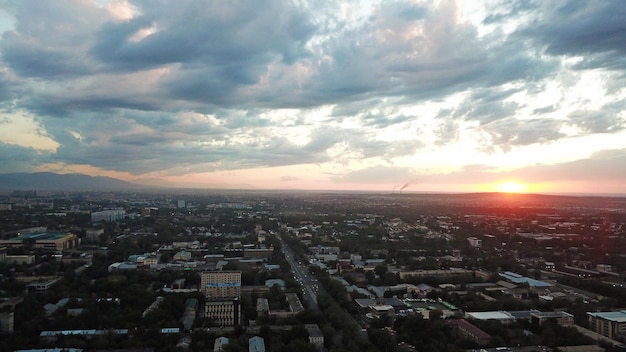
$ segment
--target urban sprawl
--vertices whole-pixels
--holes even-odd
[[[378,351],[623,351],[626,347],[626,198],[481,193],[477,194],[406,194],[315,192],[205,191],[169,193],[146,193],[10,191],[0,195],[0,351]]]

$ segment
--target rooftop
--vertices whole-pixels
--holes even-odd
[[[490,311],[486,312],[470,312],[466,313],[468,317],[479,320],[511,320],[515,319],[514,316],[507,312],[503,311]]]
[[[14,237],[7,240],[13,241],[18,240],[29,240],[27,239],[36,240],[57,240],[62,238],[68,235],[68,233],[66,232],[60,232],[52,233],[45,232],[41,233],[29,233],[21,234],[16,237]]]
[[[626,321],[626,310],[621,310],[623,311],[607,312],[589,312],[587,313],[588,315],[603,319],[621,323]]]
[[[552,285],[548,283],[530,278],[511,272],[506,271],[508,272],[500,273],[499,275],[512,282],[517,284],[526,283],[530,286],[533,287],[551,287]]]

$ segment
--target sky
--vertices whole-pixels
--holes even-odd
[[[108,176],[139,183],[181,187],[336,190],[407,192],[461,192],[508,191],[547,193],[626,193],[626,7],[622,0],[585,1],[581,0],[381,1],[255,0],[248,1],[0,0],[0,173],[43,171]]]

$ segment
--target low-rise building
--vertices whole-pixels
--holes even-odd
[[[74,234],[61,232],[59,233],[38,232],[34,233],[29,233],[19,234],[18,236],[0,241],[0,246],[13,247],[26,247],[46,249],[60,251],[74,248],[80,244],[80,238]]]
[[[305,324],[305,328],[309,334],[309,343],[310,343],[319,347],[322,347],[324,344],[324,337],[318,325],[316,324]]]
[[[216,326],[230,326],[239,325],[241,320],[240,303],[238,298],[225,298],[223,299],[219,299],[207,300],[205,303],[205,319],[208,319],[211,325]]]
[[[216,352],[222,352],[224,351],[224,347],[229,344],[229,338],[225,337],[220,337],[216,338],[214,343],[214,347],[213,351]]]
[[[468,338],[482,345],[488,344],[491,340],[491,336],[477,327],[470,323],[464,319],[446,319],[445,324],[453,328],[453,331],[457,334]]]
[[[265,343],[263,338],[259,336],[254,336],[248,339],[249,349],[248,347],[249,352],[265,352]]]
[[[552,320],[556,321],[559,325],[568,326],[574,324],[574,317],[573,315],[563,311],[548,312],[532,311],[531,314],[531,322],[539,325],[543,325],[546,321],[550,321]]]

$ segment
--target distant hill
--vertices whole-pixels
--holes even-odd
[[[0,190],[37,190],[60,191],[127,191],[145,189],[145,186],[132,183],[109,177],[95,177],[83,174],[59,174],[47,172],[41,172],[37,173],[18,173],[0,174]]]

